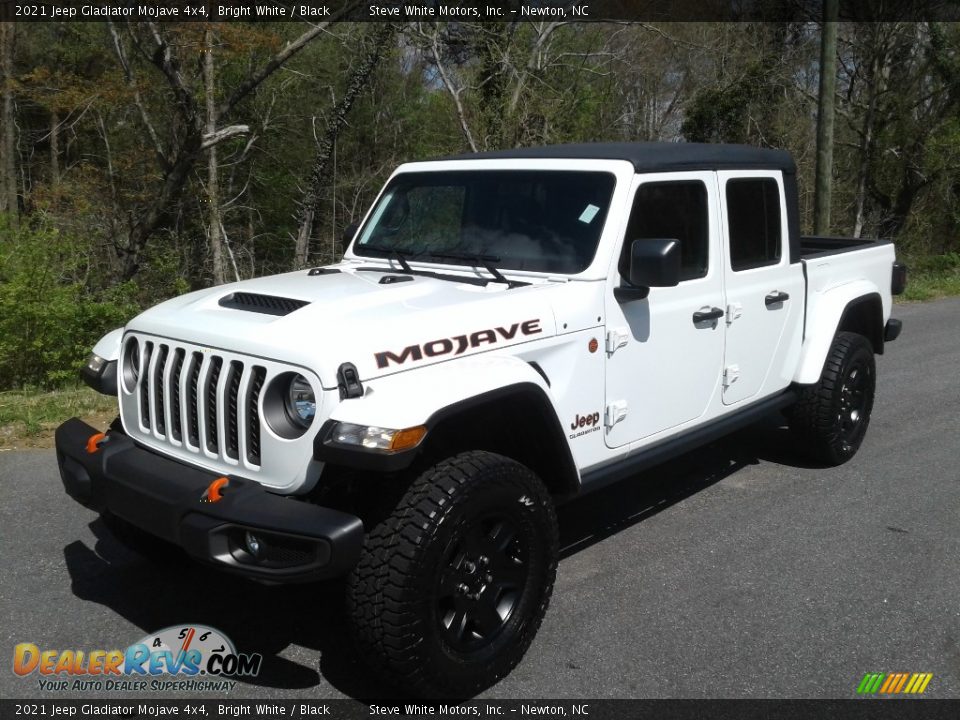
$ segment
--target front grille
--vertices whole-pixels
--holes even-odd
[[[154,394],[156,429],[162,436],[166,431],[165,398],[167,395],[167,390],[164,386],[163,379],[165,371],[169,348],[165,345],[160,345],[157,353],[157,357],[151,380],[151,384]]]
[[[153,349],[153,342],[145,342],[142,354],[142,364],[141,375],[142,379],[140,387],[140,413],[142,425],[148,429],[151,429],[150,404],[150,365]]]
[[[242,464],[257,470],[261,463],[261,416],[259,406],[261,394],[266,384],[268,373],[266,367],[229,354],[223,355],[166,342],[141,340],[141,361],[138,386],[127,391],[131,401],[131,415],[139,421],[140,432],[169,444],[211,457],[216,456],[234,465]]]
[[[260,465],[261,450],[260,441],[260,425],[259,402],[260,394],[262,390],[266,375],[266,369],[257,365],[254,369],[248,404],[248,427],[250,431],[248,441],[247,458],[249,462],[255,465]]]
[[[187,413],[188,440],[189,444],[195,447],[199,446],[198,392],[201,366],[203,358],[202,354],[194,351],[191,355],[191,365],[188,374],[187,399],[188,415]]]
[[[205,409],[204,418],[207,449],[211,452],[217,452],[219,447],[218,437],[219,433],[217,419],[218,382],[223,362],[221,357],[213,357],[210,362],[211,367],[206,380],[204,396],[205,400]]]
[[[167,392],[171,400],[171,425],[170,432],[173,439],[177,441],[182,441],[182,404],[180,390],[180,384],[185,352],[182,348],[177,348],[174,353],[171,370],[169,374]]]
[[[225,421],[227,428],[227,437],[226,452],[227,456],[237,460],[239,448],[238,406],[240,382],[242,370],[242,366],[238,361],[230,362],[226,384],[227,390],[227,409]]]

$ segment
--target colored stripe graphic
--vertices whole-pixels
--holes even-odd
[[[895,672],[887,675],[885,680],[879,691],[882,695],[888,693],[898,676]]]
[[[872,694],[876,693],[885,694],[922,694],[932,679],[932,673],[866,673],[855,691],[859,694]]]
[[[881,683],[885,677],[885,673],[866,673],[856,691],[861,694],[871,694],[877,692]]]

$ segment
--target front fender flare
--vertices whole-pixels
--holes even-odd
[[[124,331],[123,327],[112,330],[105,335],[93,347],[92,352],[109,362],[118,360],[120,355],[121,343]]]
[[[332,433],[337,422],[399,429],[424,425],[429,429],[423,444],[429,442],[431,431],[450,418],[479,405],[489,405],[510,397],[521,395],[540,406],[538,416],[548,423],[548,431],[554,440],[554,453],[573,491],[579,484],[579,476],[555,409],[548,386],[543,377],[527,363],[514,357],[479,357],[468,358],[369,381],[363,397],[342,401],[321,428],[315,440],[315,457],[322,461],[354,468],[382,472],[396,472],[410,466],[422,447],[395,453],[378,452],[332,442]]]
[[[430,419],[443,409],[477,396],[502,388],[523,383],[533,383],[549,397],[549,389],[542,376],[527,363],[514,357],[470,357],[397,374],[366,382],[363,397],[342,401],[331,414],[330,420],[398,429],[428,424]]]

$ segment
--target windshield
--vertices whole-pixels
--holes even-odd
[[[403,173],[393,179],[380,199],[353,248],[355,255],[377,258],[401,253],[407,259],[476,265],[480,256],[495,264],[497,268],[568,274],[579,273],[588,267],[595,254],[615,184],[614,175],[603,172],[478,170],[466,171]]]

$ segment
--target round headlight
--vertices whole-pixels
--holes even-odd
[[[316,400],[315,395],[307,379],[298,374],[290,380],[286,396],[286,408],[291,421],[303,428],[307,428],[311,424],[316,413]]]

